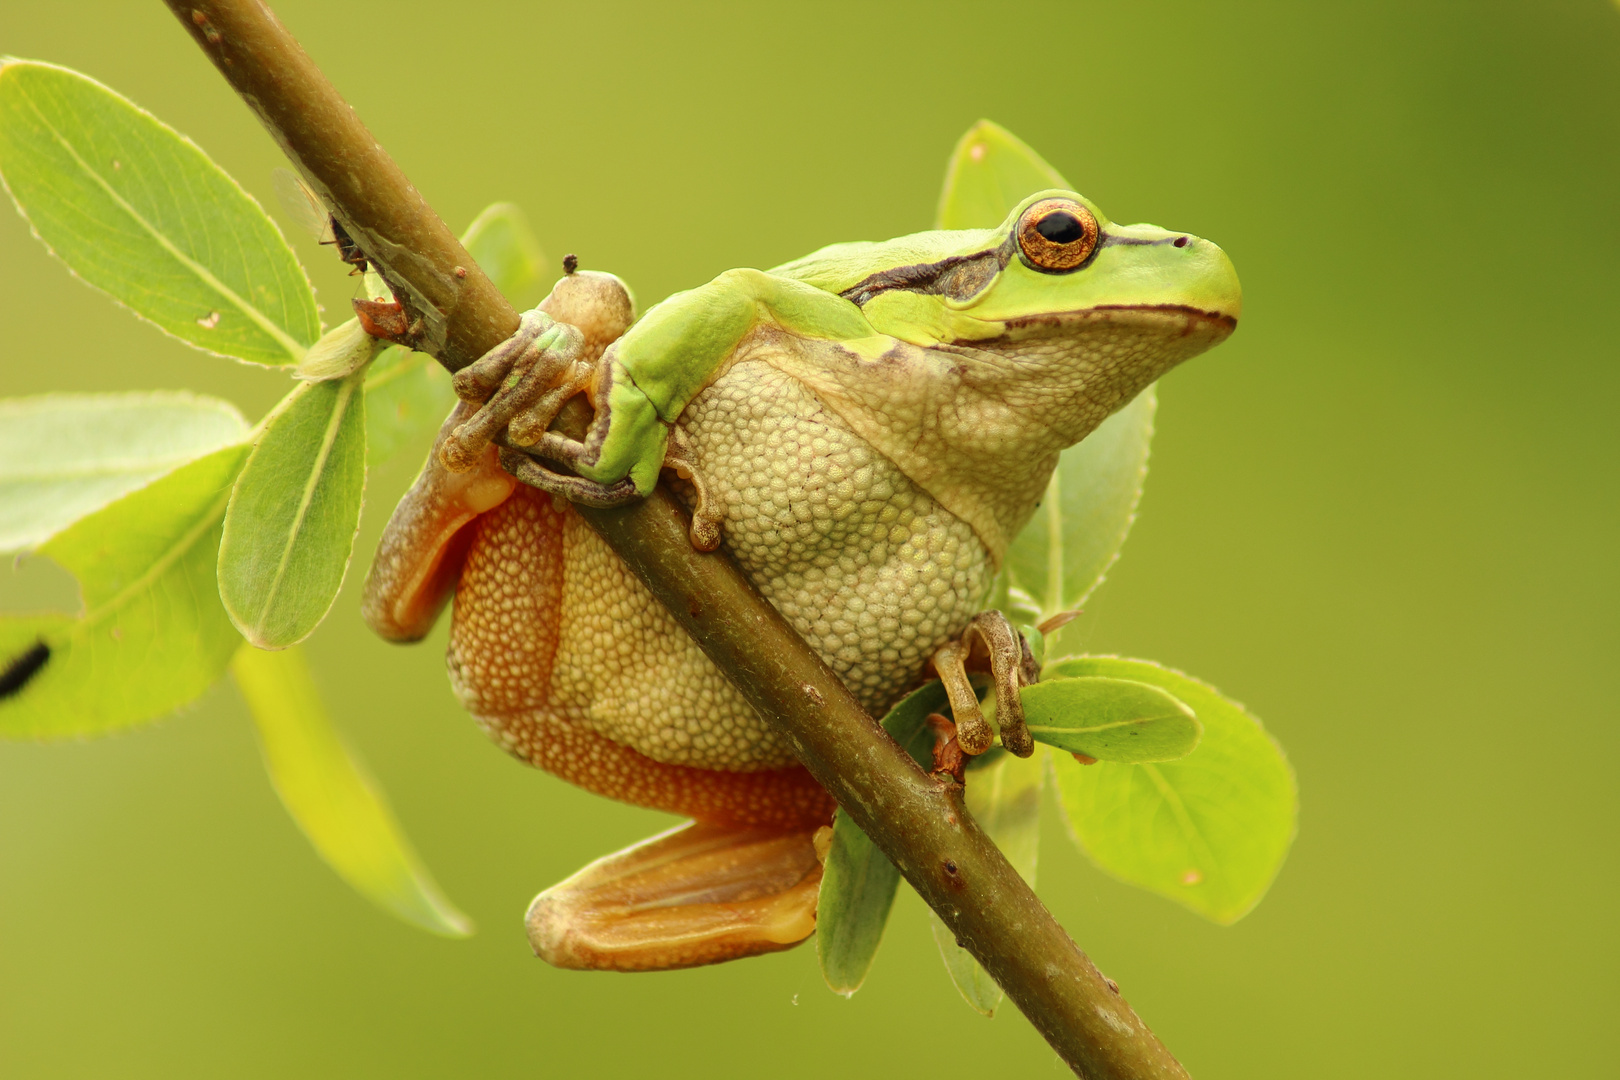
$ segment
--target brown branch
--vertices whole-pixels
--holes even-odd
[[[1187,1074],[1073,942],[962,806],[957,787],[931,778],[870,718],[830,670],[724,555],[693,550],[684,509],[661,488],[644,502],[617,510],[576,509],[650,588],[754,707],[788,737],[799,758],[901,872],[1077,1074],[1102,1080],[1181,1077]],[[256,0],[165,0],[187,29],[322,195],[351,235],[428,328],[421,345],[454,371],[505,340],[517,327],[517,315],[272,13]]]

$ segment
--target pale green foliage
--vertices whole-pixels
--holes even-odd
[[[1202,725],[1188,706],[1160,687],[1128,679],[1097,677],[1060,678],[1050,667],[1041,682],[1021,689],[1020,697],[1032,737],[1064,751],[1082,754],[1103,761],[1127,763],[1164,762],[1184,757],[1198,745]]]
[[[226,402],[189,393],[160,391],[117,394],[54,394],[0,401],[0,551],[24,550],[43,542],[67,525],[203,455],[246,439],[248,427],[235,407]]]
[[[1294,777],[1279,747],[1245,709],[1200,681],[1148,661],[1101,657],[1061,660],[1048,666],[1045,678],[1102,677],[1147,683],[1169,692],[1195,712],[1204,728],[1197,750],[1178,760],[1153,764],[1080,764],[1066,755],[1053,753],[1059,792],[1071,833],[1097,865],[1114,876],[1168,897],[1219,923],[1233,923],[1258,903],[1278,871],[1294,836],[1297,801]]]
[[[301,650],[295,647],[273,653],[243,646],[231,662],[231,670],[255,721],[267,771],[286,809],[323,858],[351,886],[388,911],[431,932],[458,937],[471,933],[471,922],[446,899],[414,853],[383,796],[339,736],[325,710]]]
[[[155,718],[198,696],[221,674],[240,641],[221,604],[214,580],[214,566],[229,489],[248,453],[245,444],[217,450],[82,519],[37,549],[77,576],[85,607],[79,618],[57,615],[11,617],[0,620],[0,658],[9,661],[42,642],[50,658],[15,694],[0,701],[0,733],[7,737],[48,738],[102,733]]]
[[[316,304],[305,275],[277,229],[249,196],[191,142],[117,94],[78,73],[48,64],[11,60],[0,64],[0,175],[39,237],[80,277],[172,335],[207,351],[265,365],[295,364],[320,333]]]
[[[1001,223],[1013,207],[1033,193],[1050,188],[1072,189],[1063,176],[1030,147],[1000,125],[981,119],[966,132],[952,151],[936,215],[935,229],[991,228]]]
[[[994,760],[969,772],[965,795],[968,810],[1007,857],[1010,864],[1033,887],[1036,881],[1042,789],[1045,775],[1045,748],[1038,747],[1030,758],[1019,758],[1007,753],[998,754]],[[930,910],[932,932],[947,970],[966,1003],[982,1014],[991,1017],[1004,996],[1001,989],[972,955],[962,948],[937,914]]]
[[[305,639],[317,627],[333,603],[345,575],[359,523],[365,479],[364,371],[340,380],[301,384],[271,415],[231,495],[219,557],[218,588],[234,623],[249,642],[262,648],[281,648]]]
[[[866,977],[878,948],[899,881],[898,870],[841,808],[835,814],[832,840],[819,893],[816,940],[818,955],[825,980],[832,990],[847,997],[855,993]],[[934,681],[909,695],[892,709],[883,720],[884,729],[924,768],[931,767],[933,737],[926,723],[928,715],[945,708],[946,698],[940,683]]]
[[[448,373],[432,357],[396,346],[388,348],[373,364],[366,378],[366,425],[369,462],[377,465],[407,447],[424,449],[456,401]],[[520,310],[534,297],[543,281],[545,258],[523,214],[511,203],[494,203],[481,212],[461,237],[464,246],[501,292]]]
[[[1146,476],[1156,402],[1154,387],[1149,387],[1080,443],[1064,451],[1039,508],[1008,550],[1005,566],[1009,585],[1031,598],[1041,618],[1079,608],[1100,583],[1120,552],[1133,521]]]

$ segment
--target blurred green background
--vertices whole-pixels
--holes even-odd
[[[620,273],[647,303],[735,265],[769,266],[834,240],[885,237],[928,226],[948,150],[971,121],[987,115],[1026,138],[1118,221],[1149,220],[1218,240],[1245,280],[1245,322],[1233,341],[1164,380],[1152,475],[1136,534],[1082,623],[1087,648],[1155,658],[1211,680],[1260,714],[1289,750],[1303,788],[1300,839],[1267,901],[1228,930],[1095,872],[1048,821],[1039,892],[1198,1078],[1593,1076],[1612,1071],[1612,1021],[1620,1002],[1617,832],[1617,345],[1620,280],[1620,12],[1606,0],[904,4],[373,3],[279,0],[275,7],[453,227],[496,198],[524,205],[549,253]],[[317,861],[268,788],[243,705],[228,682],[159,726],[87,745],[0,745],[0,1072],[8,1077],[563,1076],[1053,1075],[1057,1060],[1010,1006],[989,1022],[964,1007],[939,965],[920,901],[905,892],[868,985],[849,1002],[824,990],[812,948],[700,971],[627,977],[556,972],[529,956],[519,919],[530,896],[595,857],[665,827],[667,817],[606,802],[511,761],[483,738],[451,698],[442,669],[443,631],[419,648],[386,646],[362,627],[355,598],[360,566],[309,652],[325,693],[443,886],[481,925],[471,941],[436,940],[374,910]],[[284,391],[285,377],[194,354],[69,279],[12,213],[0,212],[0,394],[186,386],[229,397],[255,418]],[[190,135],[271,208],[276,149],[160,3],[11,1],[0,8],[0,51],[72,65],[109,84]],[[371,476],[363,553],[420,460],[414,453]],[[331,318],[356,289],[332,256],[299,239]],[[46,566],[3,572],[5,607],[64,593]]]

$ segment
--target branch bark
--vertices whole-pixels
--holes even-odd
[[[932,779],[871,719],[833,673],[722,553],[698,553],[689,542],[685,510],[662,487],[640,504],[613,510],[575,508],[641,578],[748,700],[789,738],[800,760],[888,857],[1077,1074],[1102,1080],[1185,1079],[1187,1074],[1071,939],[965,810],[957,786]],[[454,372],[506,339],[518,327],[518,316],[270,10],[257,0],[165,0],[211,61],[242,96],[426,330],[420,345]]]

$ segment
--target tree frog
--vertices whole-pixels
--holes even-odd
[[[568,272],[512,339],[455,377],[461,401],[444,425],[425,468],[390,520],[365,588],[364,614],[377,633],[396,642],[422,638],[454,591],[448,665],[454,692],[491,737],[515,756],[602,795],[695,818],[695,823],[602,860],[538,897],[529,914],[530,939],[556,965],[630,970],[692,966],[792,946],[813,932],[819,837],[834,806],[776,733],[713,668],[695,644],[572,509],[572,500],[606,506],[645,496],[667,469],[693,511],[692,542],[722,547],[876,716],[933,668],[951,690],[964,750],[982,752],[992,736],[963,721],[976,707],[961,668],[975,634],[998,656],[997,685],[1017,687],[1016,652],[981,610],[1009,544],[1034,512],[1059,455],[1173,366],[1227,338],[1241,313],[1241,290],[1231,262],[1213,242],[1148,225],[1116,225],[1078,193],[1048,189],[1025,198],[1000,226],[834,245],[771,270],[735,269],[635,316],[629,291],[612,274]],[[581,440],[548,429],[565,402],[581,394],[595,412]],[[1000,710],[1005,743],[1016,751],[1007,712]]]

